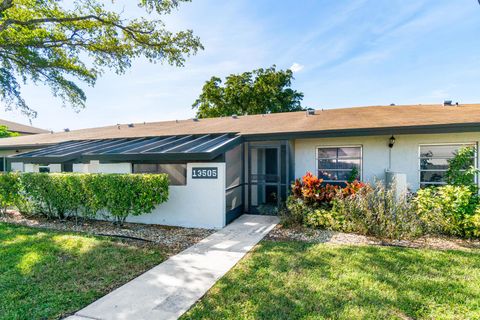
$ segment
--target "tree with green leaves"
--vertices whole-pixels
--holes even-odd
[[[276,70],[276,65],[266,69],[262,68],[240,74],[232,74],[226,77],[224,85],[219,77],[213,77],[203,85],[202,92],[197,100],[193,103],[193,108],[197,110],[197,117],[201,118],[205,118],[236,115],[259,114],[298,111],[303,110],[301,103],[304,94],[290,88],[293,79],[293,74],[291,70]]]
[[[21,85],[29,82],[44,84],[52,90],[53,95],[60,98],[64,105],[71,105],[76,111],[85,107],[86,96],[78,82],[93,86],[98,78],[107,68],[120,74],[130,67],[133,59],[143,57],[152,62],[165,62],[171,65],[182,66],[186,58],[203,48],[199,38],[190,30],[174,32],[168,31],[161,18],[188,0],[136,0],[137,5],[146,12],[140,17],[133,16],[132,12],[123,12],[123,8],[117,1],[85,0],[0,0],[0,98],[8,109],[17,108],[30,117],[36,116],[36,112],[28,106],[21,93]]]
[[[0,138],[13,137],[19,136],[20,135],[16,132],[12,132],[8,130],[7,126],[1,125],[0,126]]]

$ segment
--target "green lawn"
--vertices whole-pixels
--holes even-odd
[[[136,246],[104,237],[97,237],[16,226],[0,222],[0,319],[56,319],[82,308],[105,294],[164,260],[166,255],[161,249],[151,246]]]
[[[212,288],[203,299],[192,308],[182,319],[480,319],[480,251],[443,251],[370,246],[339,246],[324,244],[312,244],[296,242],[276,242],[262,241],[255,251],[244,259]]]

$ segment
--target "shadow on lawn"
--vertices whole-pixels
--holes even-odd
[[[0,224],[0,254],[1,258],[0,269],[0,289],[2,297],[0,301],[0,319],[53,319],[65,316],[85,306],[165,259],[165,255],[161,250],[146,246],[135,246],[118,241],[89,236]]]
[[[363,318],[396,318],[400,319],[419,318],[439,318],[451,316],[455,318],[469,318],[468,312],[478,312],[478,304],[480,293],[478,289],[480,256],[477,252],[420,250],[399,248],[334,246],[291,242],[264,242],[254,252],[216,285],[211,291],[185,318],[194,319],[235,319],[242,318],[265,319],[332,318],[354,319]]]

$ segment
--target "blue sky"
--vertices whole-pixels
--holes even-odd
[[[24,94],[28,102],[39,114],[32,125],[57,131],[66,128],[73,129],[123,123],[190,118],[194,115],[191,105],[200,92],[204,82],[212,76],[225,76],[275,64],[281,69],[292,68],[296,71],[293,87],[305,94],[303,106],[318,108],[332,108],[382,104],[439,103],[446,99],[467,103],[480,102],[480,6],[476,0],[355,0],[349,1],[281,0],[195,0],[184,5],[165,20],[172,30],[190,28],[201,38],[206,49],[188,60],[183,68],[179,68],[137,60],[125,74],[119,76],[107,71],[94,88],[85,88],[88,96],[86,109],[77,113],[68,108],[62,108],[60,101],[52,97],[48,88],[31,86],[25,87]],[[17,111],[6,112],[1,110],[0,117],[28,124],[28,120]],[[135,10],[130,4],[126,9]]]

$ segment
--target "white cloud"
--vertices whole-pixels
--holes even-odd
[[[304,65],[302,65],[298,63],[294,62],[290,68],[291,71],[295,73],[298,72],[300,72],[303,68],[304,70]]]

